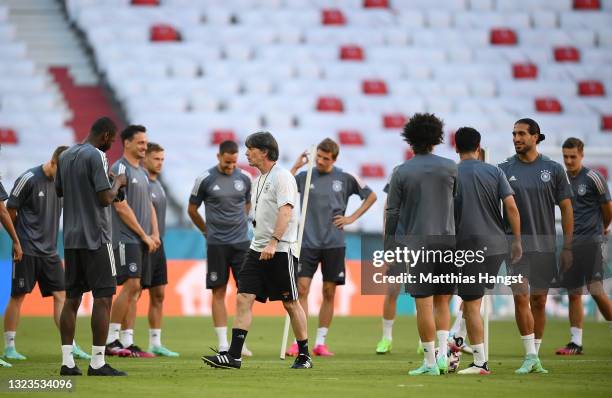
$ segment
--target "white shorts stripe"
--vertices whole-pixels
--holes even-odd
[[[111,268],[112,276],[116,276],[116,269],[114,255],[111,243],[107,243],[107,249],[109,256],[110,264]]]
[[[288,255],[288,259],[290,278],[290,282],[292,293],[293,299],[296,300],[298,299],[298,294],[297,287],[295,279],[294,271],[293,256],[290,249],[287,253]]]
[[[121,266],[125,266],[126,265],[125,252],[125,247],[124,243],[120,242],[119,245],[120,264]]]

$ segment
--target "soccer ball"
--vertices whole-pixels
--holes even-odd
[[[459,367],[461,355],[461,351],[459,351],[449,350],[448,359],[448,372],[450,373],[454,373]]]

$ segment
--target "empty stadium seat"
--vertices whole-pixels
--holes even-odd
[[[548,97],[544,98],[535,98],[535,108],[537,112],[548,113],[560,113],[563,111],[562,106],[559,100],[555,98]]]
[[[167,24],[157,24],[150,27],[150,40],[155,42],[180,41],[180,35],[178,31],[172,26]]]
[[[342,130],[338,132],[338,140],[341,145],[362,146],[364,145],[364,140],[363,136],[361,132],[357,130]]]
[[[518,41],[516,33],[512,29],[504,28],[497,28],[491,30],[490,35],[490,43],[493,45],[516,45]]]
[[[218,145],[224,141],[228,140],[235,141],[237,140],[237,137],[234,131],[229,129],[217,129],[212,132],[211,141],[211,145]]]
[[[363,94],[370,95],[384,95],[388,94],[388,90],[385,81],[381,80],[366,80],[362,82],[362,90]]]
[[[566,47],[558,47],[554,48],[554,57],[557,62],[580,62],[580,52],[577,48],[568,46]]]
[[[0,128],[0,143],[3,144],[17,144],[18,142],[17,135],[14,129],[8,128]]]
[[[364,50],[360,46],[354,45],[345,45],[340,47],[339,58],[344,61],[363,61],[365,58]]]
[[[389,0],[363,0],[363,4],[364,8],[388,8],[389,6]]]
[[[383,115],[383,127],[387,129],[396,129],[403,128],[405,124],[409,121],[405,115],[398,113],[393,114],[389,114]]]
[[[385,169],[383,165],[378,163],[365,163],[360,166],[360,175],[365,178],[385,178]]]
[[[341,9],[323,9],[321,12],[321,23],[324,25],[346,25],[346,19]]]
[[[578,82],[578,92],[580,96],[604,96],[606,95],[604,86],[601,81],[590,80],[588,81],[582,81]]]
[[[612,131],[612,115],[603,115],[601,119],[601,129],[605,131]]]
[[[538,68],[535,64],[529,63],[520,63],[518,64],[513,64],[512,69],[513,67],[513,77],[516,79],[536,79],[538,76]]]
[[[344,112],[344,107],[343,103],[341,99],[336,97],[322,97],[317,100],[316,110],[320,112]]]
[[[576,10],[598,10],[601,8],[600,1],[598,0],[574,0],[573,3],[573,8]]]
[[[160,1],[158,0],[131,0],[131,4],[135,6],[158,6],[160,5]]]

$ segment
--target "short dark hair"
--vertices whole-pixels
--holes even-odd
[[[134,136],[138,133],[146,133],[146,129],[144,126],[140,125],[128,125],[121,133],[121,138],[122,142],[125,142],[125,140],[132,140]]]
[[[111,135],[115,135],[117,130],[117,126],[110,118],[106,117],[101,117],[94,122],[90,130],[90,135],[95,136],[99,136],[105,133],[110,133]]]
[[[51,160],[56,163],[57,163],[62,152],[63,152],[70,147],[67,146],[58,146],[54,151]]]
[[[540,142],[545,140],[545,135],[542,133],[538,124],[536,121],[530,118],[522,118],[515,122],[515,126],[517,124],[526,124],[529,126],[528,131],[530,135],[533,135],[538,134],[539,136],[536,143],[540,143]]]
[[[279,150],[277,142],[271,133],[265,131],[261,131],[252,134],[247,137],[245,144],[247,148],[255,148],[267,151],[267,158],[272,161],[277,161],[279,156]]]
[[[443,128],[443,121],[433,114],[425,113],[416,113],[409,120],[404,127],[402,134],[405,140],[412,148],[415,154],[425,154],[430,152],[432,147],[442,143],[444,135]]]
[[[146,154],[149,154],[155,152],[159,152],[164,151],[164,149],[160,144],[152,142],[148,142],[147,145]]]
[[[461,153],[465,153],[472,152],[476,151],[480,144],[481,138],[481,134],[475,129],[471,127],[461,127],[456,131],[455,136],[455,143],[457,150]]]
[[[324,152],[331,153],[333,160],[336,160],[339,153],[339,147],[337,143],[333,140],[329,138],[326,138],[318,144],[317,149],[322,151]]]
[[[235,154],[238,153],[238,147],[237,143],[231,140],[226,140],[222,142],[221,142],[219,146],[219,154],[222,155],[225,153],[231,154]]]
[[[571,138],[566,139],[562,145],[562,148],[567,149],[577,148],[577,149],[579,153],[583,153],[584,148],[584,144],[583,141],[578,138],[573,137],[569,137]]]

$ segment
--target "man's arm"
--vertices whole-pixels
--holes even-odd
[[[101,206],[105,207],[113,203],[120,189],[126,185],[127,181],[125,175],[121,174],[122,175],[115,176],[111,188],[103,191],[97,192],[97,197],[99,202]]]
[[[511,252],[511,258],[512,264],[516,264],[520,260],[522,256],[521,231],[520,224],[520,214],[517,207],[513,196],[510,195],[503,199],[503,202],[508,220],[512,230],[513,238]]]
[[[7,208],[7,210],[13,224],[15,224],[17,216],[17,210],[13,208]]]
[[[189,203],[187,212],[194,225],[199,229],[202,234],[206,237],[208,232],[206,224],[204,220],[198,211],[199,206],[193,203]],[[247,205],[250,206],[250,204]]]
[[[122,222],[126,224],[132,231],[136,233],[141,240],[148,246],[149,252],[153,252],[155,249],[155,244],[151,237],[148,236],[138,222],[136,217],[133,211],[129,206],[126,200],[119,202],[114,202],[113,205],[118,215]]]
[[[291,218],[293,206],[291,204],[287,204],[280,207],[277,217],[273,234],[271,239],[260,255],[260,260],[267,260],[271,259],[274,255],[276,251],[278,243],[283,236],[287,228]]]
[[[13,221],[4,203],[0,201],[0,221],[10,236],[13,243],[12,247],[13,251],[13,261],[19,261],[22,259],[23,253],[20,243],[13,224]]]
[[[161,244],[160,236],[159,231],[158,221],[155,208],[153,204],[151,202],[151,230],[152,232],[151,237],[155,244],[155,248],[158,249]]]
[[[601,204],[601,210],[603,218],[603,226],[604,234],[607,234],[608,229],[612,220],[612,201],[608,201],[606,202]]]
[[[306,150],[301,154],[295,162],[291,169],[291,174],[295,176],[299,169],[308,163],[308,151]]]
[[[561,211],[563,235],[564,235],[564,242],[561,254],[560,263],[562,273],[571,267],[573,260],[572,247],[574,224],[573,210],[570,198],[560,201],[559,206]]]
[[[347,217],[340,215],[334,216],[333,223],[337,228],[341,229],[345,226],[353,223],[357,220],[374,204],[377,199],[377,195],[372,191],[368,196],[362,203],[360,207],[351,215]]]

